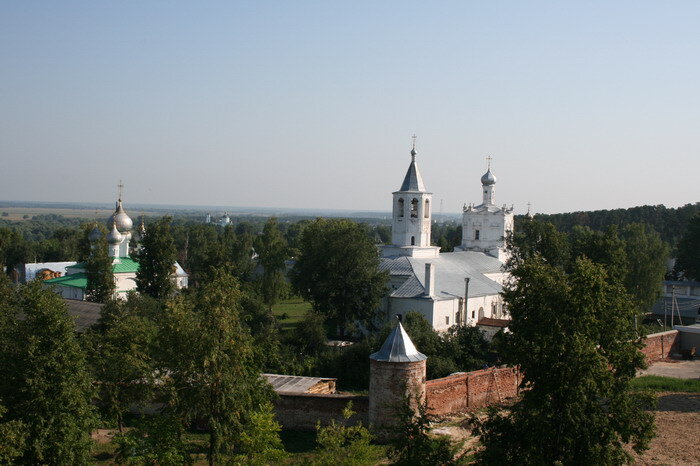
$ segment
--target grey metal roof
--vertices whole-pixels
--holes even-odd
[[[402,184],[399,190],[401,192],[407,191],[410,192],[426,192],[426,190],[422,178],[420,174],[414,157],[408,169]]]
[[[427,356],[419,352],[402,326],[400,321],[384,343],[379,351],[370,355],[370,359],[383,362],[415,362],[427,359]]]
[[[86,301],[67,299],[63,298],[63,302],[67,305],[68,314],[72,316],[75,320],[75,328],[77,333],[82,333],[95,324],[98,320],[102,309],[104,305],[99,303],[95,303]]]
[[[271,374],[262,374],[273,387],[277,393],[305,393],[316,384],[330,380],[334,381],[337,379],[299,376]]]
[[[469,297],[476,297],[501,293],[502,285],[484,275],[501,273],[503,265],[498,259],[481,252],[471,251],[457,251],[450,253],[442,253],[436,258],[419,258],[411,257],[389,258],[381,258],[382,268],[389,271],[391,275],[407,276],[404,261],[408,262],[411,266],[409,277],[398,289],[391,293],[391,297],[402,298],[417,298],[423,296],[425,291],[425,264],[430,263],[435,264],[435,299],[451,299],[464,296],[466,276],[470,278],[469,289]]]
[[[404,275],[408,276],[413,274],[413,269],[408,259],[408,257],[404,256],[396,256],[380,262],[379,269],[382,271],[388,271],[392,275]]]

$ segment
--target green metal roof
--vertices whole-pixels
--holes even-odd
[[[112,265],[112,269],[113,273],[133,273],[137,272],[139,268],[139,263],[129,257],[120,257],[120,262]],[[86,262],[81,262],[66,268],[85,270]]]
[[[80,288],[85,289],[87,286],[87,275],[84,273],[78,273],[74,274],[66,275],[65,276],[47,280],[42,283],[53,285],[58,285],[63,286]]]

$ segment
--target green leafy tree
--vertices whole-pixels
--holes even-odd
[[[287,286],[285,278],[285,262],[288,258],[288,252],[287,243],[278,227],[277,219],[272,217],[265,224],[262,235],[258,236],[255,243],[255,248],[259,258],[259,263],[263,268],[260,280],[260,287],[262,299],[268,306],[271,312],[273,305],[277,303],[286,290]]]
[[[622,237],[625,243],[627,261],[624,276],[624,285],[626,289],[635,299],[639,306],[639,313],[649,312],[660,295],[663,280],[667,269],[666,265],[669,254],[669,247],[660,237],[657,232],[639,223],[634,223],[626,226],[622,229]]]
[[[188,465],[193,463],[192,459],[187,450],[187,446],[182,439],[183,428],[178,418],[167,414],[155,414],[140,419],[133,429],[115,436],[114,441],[118,446],[116,458],[118,462],[137,465],[162,466]]]
[[[429,433],[430,421],[427,414],[427,405],[423,403],[410,403],[408,398],[399,407],[399,424],[394,430],[391,444],[388,451],[388,455],[393,464],[405,466],[424,465],[445,465],[456,464],[454,459],[457,449],[447,436],[434,436]],[[418,407],[418,413],[413,410],[412,405]]]
[[[107,244],[105,238],[100,238],[100,240],[94,242],[92,251],[86,262],[85,267],[87,277],[86,300],[94,302],[104,303],[113,298],[116,287],[112,265],[112,259],[108,254]]]
[[[275,419],[275,414],[271,403],[264,403],[259,409],[249,415],[249,419],[244,430],[241,434],[237,450],[239,454],[234,458],[234,463],[249,465],[265,465],[278,463],[287,456],[279,434],[281,430],[281,426]]]
[[[511,255],[507,262],[509,268],[516,267],[528,259],[537,256],[551,265],[563,266],[569,262],[570,252],[570,245],[566,234],[560,232],[550,223],[528,219],[524,219],[518,226],[514,234],[509,235],[506,242],[509,251]]]
[[[376,464],[381,457],[381,451],[378,447],[371,444],[372,436],[368,429],[360,423],[353,425],[347,425],[352,416],[356,414],[352,409],[352,401],[343,409],[343,417],[346,423],[340,423],[334,420],[327,426],[321,427],[320,422],[317,426],[317,442],[316,457],[312,464],[317,465],[357,466]]]
[[[378,271],[379,259],[377,248],[368,236],[363,226],[345,219],[317,219],[304,229],[300,243],[300,253],[291,275],[293,284],[303,298],[311,302],[315,310],[327,316],[327,320],[339,331],[341,338],[352,324],[358,321],[368,323],[375,314],[385,291],[388,278],[388,273]]]
[[[653,414],[645,410],[650,406],[650,397],[630,391],[630,382],[645,364],[632,319],[637,310],[629,305],[630,298],[621,285],[608,277],[605,268],[586,259],[576,259],[569,273],[535,256],[511,270],[515,281],[503,292],[512,317],[510,331],[502,356],[508,364],[519,367],[523,375],[522,386],[527,388],[517,403],[509,408],[491,410],[485,420],[475,419],[476,432],[485,448],[478,455],[478,462],[488,464],[621,464],[632,459],[622,446],[629,442],[635,451],[640,452],[647,448],[653,433]]]
[[[203,420],[209,433],[208,459],[210,464],[218,463],[222,458],[233,454],[247,421],[247,416],[269,400],[273,393],[268,385],[261,379],[259,362],[255,356],[252,337],[240,317],[242,295],[237,281],[230,271],[225,268],[214,273],[212,281],[199,287],[192,295],[176,297],[167,304],[163,322],[161,346],[167,350],[166,362],[170,377],[170,404],[184,421]]]
[[[84,354],[79,346],[74,333],[74,323],[67,313],[62,299],[52,291],[44,289],[40,283],[35,282],[15,289],[0,283],[0,300],[4,316],[0,321],[0,365],[3,369],[0,379],[0,396],[7,409],[7,421],[18,421],[23,424],[26,435],[21,462],[28,464],[87,464],[92,443],[89,433],[95,424],[95,416],[90,401],[93,391],[86,367]]]
[[[139,269],[136,274],[136,282],[138,291],[157,299],[163,299],[172,295],[175,289],[175,285],[172,277],[177,254],[173,238],[171,234],[171,217],[166,216],[156,221],[147,229],[142,241],[142,247],[136,255],[136,259],[139,264]]]
[[[700,212],[692,218],[689,221],[677,248],[677,259],[675,269],[685,277],[692,280],[696,280],[700,281]]]
[[[26,441],[26,430],[23,423],[17,419],[13,421],[0,422],[0,464],[15,464],[23,452]],[[5,415],[7,410],[4,406],[0,405],[0,421]]]
[[[103,307],[100,318],[95,327],[89,330],[84,337],[89,356],[88,360],[95,379],[99,384],[98,396],[107,413],[107,417],[113,420],[122,433],[124,425],[124,415],[134,406],[143,406],[152,401],[154,365],[152,358],[157,329],[153,321],[139,312],[139,305],[149,299],[132,293],[127,302],[111,301]]]

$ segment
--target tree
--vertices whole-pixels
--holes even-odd
[[[304,229],[300,243],[300,254],[291,274],[292,282],[302,297],[311,302],[315,310],[327,316],[328,321],[339,331],[341,337],[345,336],[345,331],[356,321],[368,323],[375,314],[386,288],[388,273],[379,271],[379,257],[377,249],[361,225],[345,219],[324,219],[318,218]]]
[[[251,414],[245,429],[241,434],[240,438],[237,458],[235,459],[235,463],[249,465],[265,465],[278,463],[287,456],[279,434],[281,427],[275,418],[275,414],[271,403],[264,403],[260,408]]]
[[[178,297],[169,301],[166,306],[160,344],[167,351],[165,362],[171,386],[165,389],[171,396],[169,403],[184,421],[203,420],[209,433],[208,459],[210,464],[218,463],[221,457],[233,454],[250,414],[272,398],[271,388],[260,378],[260,369],[250,334],[240,317],[240,303],[242,295],[237,281],[228,268],[216,271],[211,281],[201,286],[191,295]]]
[[[123,432],[124,416],[132,406],[143,406],[152,400],[154,367],[152,353],[157,331],[157,327],[153,321],[139,312],[139,304],[145,303],[151,298],[130,293],[127,302],[119,301],[111,301],[103,307],[100,318],[94,328],[90,329],[84,337],[88,349],[89,361],[95,379],[99,384],[100,389],[98,395],[108,415],[117,425],[120,432]]]
[[[677,259],[675,267],[678,272],[682,273],[684,277],[692,280],[696,280],[700,281],[700,212],[689,221],[677,248]]]
[[[624,240],[627,260],[624,277],[624,285],[626,289],[635,299],[639,303],[639,313],[649,312],[659,296],[663,281],[667,268],[666,264],[669,256],[669,246],[663,242],[657,232],[641,223],[634,223],[623,227],[622,236]]]
[[[313,464],[322,465],[352,466],[373,465],[377,463],[381,456],[380,450],[375,446],[371,445],[372,436],[368,429],[361,424],[346,426],[351,417],[356,414],[352,409],[352,401],[343,409],[343,417],[346,423],[339,423],[332,419],[329,426],[321,427],[320,423],[317,424],[317,442],[316,457]]]
[[[475,419],[476,429],[485,448],[478,455],[478,462],[489,464],[517,463],[522,464],[617,464],[631,461],[631,456],[623,449],[623,444],[630,443],[635,451],[640,452],[647,448],[653,433],[653,414],[644,410],[650,406],[649,396],[631,392],[630,382],[645,364],[632,319],[636,311],[622,285],[609,278],[605,268],[586,259],[577,259],[569,272],[550,264],[541,257],[535,256],[511,270],[514,280],[503,292],[512,317],[509,337],[505,343],[504,360],[511,365],[519,367],[523,375],[522,386],[528,388],[516,404],[506,409],[493,408],[485,420]]]
[[[16,421],[0,422],[0,464],[15,464],[22,454],[26,440],[26,430],[23,423],[17,419]],[[0,405],[0,421],[5,415],[7,410],[4,406]]]
[[[410,403],[407,398],[399,407],[399,424],[394,432],[394,436],[388,451],[388,455],[393,464],[403,466],[426,465],[444,465],[455,464],[454,457],[457,450],[447,436],[430,436],[429,431],[430,422],[427,413],[427,405],[423,403]],[[414,412],[413,406],[418,406],[418,413]]]
[[[268,306],[271,312],[273,305],[277,303],[280,298],[283,294],[286,287],[285,272],[285,262],[288,258],[287,247],[287,243],[279,230],[276,217],[272,217],[265,224],[262,235],[256,238],[255,247],[259,257],[259,263],[263,269],[260,283],[261,295],[263,300]]]
[[[114,292],[116,288],[112,265],[112,258],[108,256],[107,244],[105,238],[100,238],[100,240],[94,242],[92,251],[86,262],[85,267],[87,277],[86,300],[94,302],[104,303],[113,298]]]
[[[136,274],[136,282],[138,291],[157,299],[163,299],[173,294],[175,286],[172,276],[177,254],[174,242],[171,233],[171,217],[166,216],[156,221],[147,229],[142,242],[142,248],[136,255],[136,259],[139,264],[139,269]]]
[[[4,316],[0,321],[0,364],[3,372],[0,382],[0,396],[7,409],[7,421],[20,421],[24,426],[26,438],[22,453],[22,464],[87,464],[92,443],[89,433],[95,424],[95,417],[90,401],[93,391],[86,367],[84,355],[75,338],[73,321],[68,315],[64,304],[59,296],[49,290],[43,289],[41,283],[35,282],[15,289],[0,283],[0,300]]]

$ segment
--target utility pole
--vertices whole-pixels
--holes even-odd
[[[465,277],[465,285],[464,306],[464,323],[466,324],[468,316],[468,295],[470,278],[469,277]]]
[[[674,312],[673,314],[674,306],[676,301],[675,296],[675,289],[676,289],[675,285],[672,285],[672,300],[671,319],[671,329],[673,329],[674,323]]]

